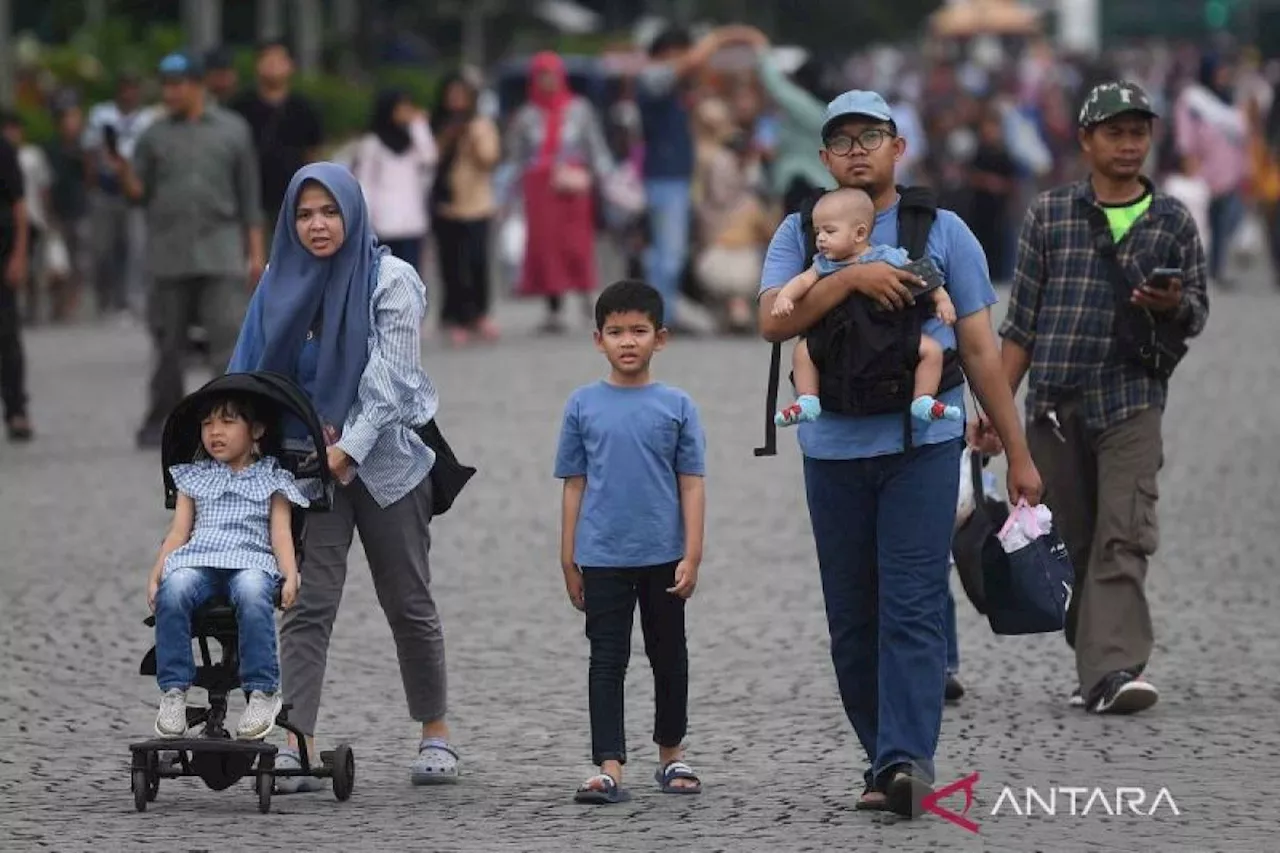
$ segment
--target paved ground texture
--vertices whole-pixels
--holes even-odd
[[[323,742],[351,741],[359,766],[355,795],[343,805],[324,793],[276,799],[271,815],[260,816],[247,782],[216,794],[194,780],[166,781],[148,812],[135,814],[129,792],[127,743],[150,733],[157,692],[136,670],[152,639],[143,624],[145,578],[166,523],[157,457],[132,449],[149,351],[139,332],[90,327],[36,332],[28,337],[38,442],[0,450],[0,850],[482,850],[793,851],[854,849],[1032,851],[1260,851],[1274,848],[1279,811],[1270,782],[1280,753],[1280,641],[1275,630],[1280,578],[1275,546],[1280,458],[1274,438],[1280,415],[1280,294],[1260,271],[1235,292],[1214,295],[1210,327],[1179,371],[1168,416],[1161,505],[1162,545],[1149,579],[1159,645],[1149,673],[1164,692],[1160,706],[1138,719],[1098,719],[1064,706],[1074,667],[1059,637],[997,638],[966,604],[960,612],[967,699],[946,715],[939,758],[941,783],[978,773],[975,835],[933,815],[911,823],[853,811],[861,760],[835,691],[797,455],[789,435],[780,458],[756,461],[767,347],[756,340],[682,340],[659,356],[658,374],[685,387],[702,407],[710,440],[709,529],[703,580],[691,609],[692,701],[690,753],[708,786],[702,798],[662,797],[649,780],[656,758],[646,740],[653,690],[638,646],[629,687],[633,804],[603,809],[574,806],[569,796],[588,771],[586,653],[581,619],[565,601],[557,562],[558,486],[549,474],[561,406],[572,387],[600,376],[602,364],[583,332],[543,340],[521,333],[537,320],[530,306],[504,305],[500,316],[514,331],[496,347],[454,352],[429,342],[424,359],[443,392],[442,423],[461,456],[483,470],[452,513],[434,525],[433,574],[447,633],[453,729],[465,762],[465,779],[453,789],[415,789],[406,776],[416,732],[406,720],[393,646],[358,549],[334,637],[321,723]],[[1018,814],[1001,792],[1007,784],[1024,807],[1028,785],[1047,800],[1050,788],[1101,788],[1114,809],[1116,787],[1142,786],[1149,805],[1161,787],[1170,795],[1152,816],[1120,814],[1059,795],[1056,816]]]

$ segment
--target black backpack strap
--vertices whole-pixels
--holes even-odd
[[[913,262],[923,262],[937,272],[927,254],[927,242],[932,227],[937,218],[938,200],[934,191],[927,187],[900,187],[899,243],[908,253]],[[939,390],[944,391],[963,384],[964,377],[958,356],[954,351],[949,350],[944,353],[943,373]]]
[[[937,216],[938,207],[936,194],[928,187],[899,187],[897,189],[900,197],[898,219],[899,245],[907,251],[911,260],[919,260],[925,256],[928,238]]]
[[[777,409],[778,388],[780,380],[781,350],[781,343],[774,343],[771,347],[770,363],[766,397],[766,420],[765,441],[763,446],[755,448],[753,452],[756,457],[777,456],[777,426],[774,420],[774,415]]]
[[[777,427],[774,421],[774,415],[777,410],[778,388],[780,381],[781,353],[782,343],[773,343],[771,349],[769,374],[766,392],[766,420],[764,445],[753,450],[755,457],[775,456],[777,452]],[[806,265],[817,252],[816,237],[814,233],[812,215],[817,202],[827,191],[818,189],[802,202],[796,212],[799,217],[799,226],[804,239]]]
[[[806,262],[810,262],[817,252],[816,236],[813,225],[813,211],[818,201],[826,194],[826,190],[818,190],[805,199],[797,211],[800,218],[800,226],[804,241]]]
[[[929,187],[912,187],[898,186],[899,201],[898,220],[898,244],[906,250],[910,259],[914,262],[926,257],[928,239],[937,215],[938,204],[936,194]],[[904,342],[904,353],[908,359],[908,373],[914,376],[915,364],[911,359],[920,344],[915,331],[918,327],[911,323],[902,323],[903,333],[908,338]],[[909,409],[904,413],[903,428],[903,444],[904,452],[912,448],[913,418]]]

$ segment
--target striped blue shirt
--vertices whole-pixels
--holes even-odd
[[[356,402],[349,413],[337,445],[357,463],[356,473],[380,507],[386,507],[405,496],[422,482],[434,463],[434,452],[423,443],[414,430],[432,420],[438,408],[438,393],[421,364],[421,327],[427,312],[427,289],[412,265],[387,254],[380,259],[377,282],[372,295],[368,361],[359,383]]]

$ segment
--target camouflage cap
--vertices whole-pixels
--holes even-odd
[[[1087,128],[1125,113],[1138,113],[1154,118],[1158,117],[1148,96],[1142,88],[1133,83],[1122,81],[1115,81],[1097,85],[1090,91],[1081,108],[1078,119],[1079,126]]]

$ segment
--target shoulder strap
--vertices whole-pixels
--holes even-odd
[[[1098,206],[1080,198],[1076,203],[1083,205],[1090,228],[1092,246],[1102,260],[1103,266],[1117,296],[1124,303],[1133,287],[1127,282],[1127,275],[1119,260],[1117,249],[1113,234],[1105,213]]]
[[[804,238],[805,252],[805,264],[809,263],[817,252],[816,237],[813,226],[813,210],[818,202],[827,191],[819,189],[804,199],[797,211],[799,215],[801,232]]]
[[[778,388],[780,383],[781,351],[782,347],[781,343],[773,343],[771,349],[769,372],[766,396],[765,439],[763,446],[754,449],[753,453],[755,457],[777,456],[777,427],[774,421],[774,415],[777,409]]]
[[[928,187],[899,187],[897,189],[900,196],[898,218],[899,245],[907,251],[911,260],[918,260],[925,255],[929,234],[936,219],[938,206],[935,193]]]

